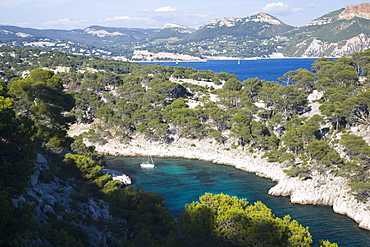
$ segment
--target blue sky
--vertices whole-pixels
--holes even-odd
[[[364,1],[330,0],[285,0],[279,1],[267,0],[214,0],[210,1],[192,0],[183,0],[179,1],[169,0],[54,0],[0,0],[1,13],[0,18],[0,24],[44,29],[48,28],[68,30],[87,27],[93,25],[97,25],[113,27],[161,28],[167,23],[172,23],[197,28],[213,19],[221,19],[225,17],[246,17],[258,12],[266,12],[276,17],[287,24],[299,27],[304,25],[308,22],[332,11],[340,9],[350,4],[357,5]]]

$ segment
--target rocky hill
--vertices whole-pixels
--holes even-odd
[[[235,18],[231,17],[222,19],[223,20],[216,19],[202,26],[189,36],[187,40],[208,40],[214,38],[220,38],[220,36],[228,35],[241,38],[241,40],[248,38],[248,37],[260,39],[263,38],[270,38],[275,36],[280,35],[294,28],[283,23],[279,20],[267,14],[263,13],[258,13],[246,18]]]
[[[370,19],[370,5],[367,3],[361,3],[363,4],[355,5],[349,5],[344,9],[346,10],[342,11],[338,17],[340,19],[344,19],[349,20],[355,17],[363,18],[366,19]]]
[[[177,39],[185,37],[191,33],[195,31],[196,30],[187,27],[175,24],[169,23],[165,25],[164,29],[163,29],[156,33],[152,35],[151,35],[150,39],[153,40],[166,39],[170,39],[177,40]]]
[[[243,18],[230,17],[212,20],[197,29],[193,29],[174,24],[168,24],[162,29],[140,29],[93,26],[83,29],[67,31],[63,30],[42,30],[9,26],[0,26],[0,46],[8,45],[24,47],[39,47],[86,55],[95,55],[103,57],[109,57],[123,60],[132,58],[135,50],[141,50],[153,53],[165,52],[173,54],[159,59],[171,61],[176,54],[188,55],[205,59],[211,59],[215,57],[237,57],[241,58],[256,57],[274,57],[277,53],[281,57],[318,57],[327,56],[332,57],[349,56],[355,52],[363,51],[370,47],[370,3],[363,3],[359,5],[349,5],[342,9],[334,11],[309,22],[305,26],[298,28],[285,24],[276,18],[266,13],[257,13],[251,16]]]
[[[355,52],[362,51],[370,46],[370,42],[369,38],[370,32],[370,4],[368,3],[357,5],[349,5],[343,9],[335,11],[314,20],[308,23],[303,27],[289,35],[291,43],[286,46],[283,53],[288,56],[299,57],[316,57],[327,56],[334,57],[347,56]]]
[[[24,28],[13,26],[0,26],[0,46],[33,47],[45,48],[83,55],[96,55],[102,57],[126,56],[130,53],[137,42],[142,41],[160,31],[159,29],[146,29],[124,28],[119,28],[95,26],[91,26],[84,29],[69,30],[59,30],[49,29],[45,30],[28,28]]]

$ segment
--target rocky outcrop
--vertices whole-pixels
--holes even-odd
[[[306,58],[311,57],[324,57],[322,56],[333,57],[350,56],[356,52],[362,52],[370,47],[370,36],[362,33],[347,40],[342,41],[338,43],[331,43],[320,40],[315,38],[312,40],[307,40],[296,47],[302,46],[300,47],[306,46],[303,53],[302,57]]]
[[[107,237],[112,234],[106,229],[99,228],[98,225],[84,223],[85,219],[102,222],[109,222],[115,220],[109,213],[109,204],[103,200],[90,198],[85,202],[75,200],[74,197],[77,193],[72,178],[67,182],[54,175],[48,182],[43,178],[42,173],[47,172],[50,168],[48,163],[42,155],[38,154],[35,163],[34,172],[30,179],[30,185],[27,189],[25,194],[13,200],[14,207],[20,207],[24,201],[34,205],[34,219],[36,224],[42,226],[50,223],[54,218],[57,220],[65,220],[74,224],[79,227],[87,234],[88,240],[90,246],[107,246]],[[70,215],[79,215],[81,222],[70,221]],[[39,242],[41,240],[35,239],[29,241]]]
[[[322,17],[318,18],[307,23],[305,26],[317,26],[329,24],[337,20],[350,20],[356,17],[370,20],[370,3],[362,3],[358,5],[348,5],[337,15],[329,15],[331,16],[326,15]]]
[[[370,47],[369,25],[370,15],[370,3],[364,3],[357,5],[348,5],[345,9],[338,10],[311,21],[304,26],[302,30],[312,33],[308,35],[291,50],[287,52],[293,56],[302,57],[335,57],[350,56],[356,52],[362,52]],[[299,34],[301,35],[305,32]]]
[[[117,181],[121,182],[122,185],[131,185],[132,182],[130,177],[117,171],[108,169],[102,169],[102,171],[104,174],[108,174],[112,176],[113,180],[117,180]]]
[[[246,18],[242,18],[228,17],[221,19],[214,19],[200,28],[213,28],[225,26],[228,27],[233,27],[241,24],[242,23],[252,22],[261,23],[267,23],[273,25],[282,25],[283,23],[277,19],[265,13],[258,13]]]
[[[132,141],[128,144],[121,144],[113,140],[102,146],[96,146],[96,150],[102,154],[106,154],[128,156],[136,156],[140,155],[144,156],[148,154],[159,157],[178,157],[192,159],[198,159],[208,161],[219,164],[231,165],[238,169],[253,173],[259,176],[269,178],[277,182],[277,185],[270,189],[269,194],[277,196],[289,196],[292,203],[323,205],[333,206],[333,210],[338,213],[347,215],[356,221],[360,227],[370,230],[370,204],[358,202],[350,193],[346,179],[330,175],[325,175],[316,174],[310,179],[304,180],[297,178],[288,177],[283,171],[285,165],[277,163],[269,162],[262,158],[262,154],[250,154],[239,149],[227,149],[226,146],[215,143],[211,140],[190,140],[179,139],[176,143],[170,144],[150,143],[139,137],[134,137]]]
[[[34,172],[30,177],[30,183],[31,187],[35,187],[38,183],[40,175],[41,175],[41,171],[49,170],[49,166],[46,160],[41,154],[37,154],[37,158],[36,159],[34,168]]]
[[[322,205],[332,206],[334,212],[341,214],[347,215],[358,223],[360,227],[370,230],[370,202],[362,203],[355,199],[353,195],[350,192],[346,179],[329,175],[317,175],[312,177],[312,179],[302,180],[295,178],[291,178],[279,180],[278,184],[269,190],[269,194],[276,196],[290,196],[291,203]]]
[[[103,38],[101,37],[112,36],[122,36],[127,35],[119,32],[109,32],[106,30],[97,30],[93,28],[87,28],[83,31],[86,32],[88,34],[90,34],[94,36],[94,35]]]
[[[370,46],[370,36],[362,33],[352,38],[347,40],[340,43],[335,43],[331,44],[332,48],[334,48],[330,55],[330,56],[335,57],[348,56],[356,52],[362,52],[369,48]]]
[[[309,43],[309,44],[307,48],[305,50],[302,56],[303,57],[318,57],[323,56],[328,49],[329,49],[330,45],[328,42],[324,42],[315,38]],[[304,44],[309,41],[306,41],[302,44]]]
[[[164,27],[166,29],[171,29],[176,31],[180,33],[192,33],[193,31],[193,29],[180,25],[171,23],[166,23]]]
[[[362,3],[358,5],[347,5],[343,12],[338,15],[338,19],[342,19],[349,20],[356,17],[367,19],[369,19],[370,21],[370,3]]]

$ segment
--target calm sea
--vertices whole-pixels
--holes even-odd
[[[274,197],[267,194],[269,189],[276,184],[268,179],[258,177],[253,174],[238,170],[230,166],[218,165],[208,162],[195,160],[179,159],[155,158],[154,161],[158,168],[154,169],[143,169],[139,167],[139,164],[144,161],[143,158],[135,157],[119,157],[107,156],[106,159],[109,168],[120,171],[130,176],[133,181],[133,187],[141,187],[146,191],[156,192],[164,197],[168,206],[171,210],[171,214],[175,216],[184,211],[184,205],[198,200],[199,196],[207,192],[216,193],[223,193],[248,199],[250,202],[261,201],[271,208],[276,216],[281,217],[288,214],[294,219],[304,226],[308,226],[316,244],[320,239],[329,240],[337,243],[341,246],[370,246],[370,231],[360,229],[354,221],[345,216],[334,213],[331,207],[306,205],[291,204],[288,197]]]
[[[310,70],[312,64],[316,59],[308,58],[310,59],[269,59],[247,60],[210,60],[206,62],[179,62],[178,64],[174,62],[163,62],[157,63],[166,66],[175,66],[190,67],[194,68],[198,70],[210,70],[214,72],[225,72],[237,75],[240,81],[242,81],[249,78],[253,78],[257,77],[264,80],[271,81],[278,81],[278,78],[283,76],[283,74],[291,70],[295,70],[300,68],[304,68]],[[142,62],[141,64],[145,65],[154,63]]]

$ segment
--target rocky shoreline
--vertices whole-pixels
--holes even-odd
[[[344,178],[338,177],[331,175],[324,175],[316,174],[310,179],[304,180],[288,177],[283,171],[284,165],[279,163],[269,162],[257,153],[251,154],[238,149],[230,149],[226,146],[215,143],[211,139],[207,140],[192,140],[180,139],[171,144],[151,143],[142,138],[136,137],[128,144],[123,144],[111,139],[106,145],[95,145],[96,149],[100,154],[122,156],[144,156],[148,155],[159,157],[171,157],[203,160],[212,162],[217,164],[230,165],[238,169],[249,172],[254,173],[258,176],[265,177],[278,183],[268,191],[270,195],[279,196],[289,196],[292,203],[304,204],[323,205],[332,206],[334,212],[348,216],[357,222],[359,227],[370,230],[370,202],[364,203],[358,202],[350,192],[347,182]]]
[[[120,182],[122,186],[127,185],[131,185],[132,182],[130,177],[115,170],[107,169],[102,169],[102,171],[104,174],[108,174],[111,175],[113,180],[116,180]]]

